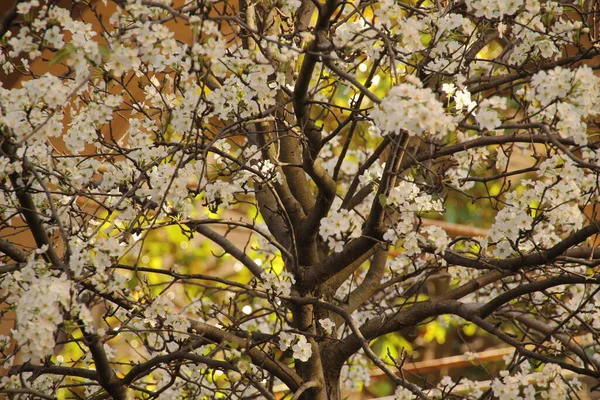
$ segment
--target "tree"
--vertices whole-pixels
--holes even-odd
[[[580,390],[580,383],[563,372],[597,380],[600,376],[598,248],[599,145],[600,80],[598,76],[600,3],[594,0],[563,2],[530,0],[400,1],[277,0],[261,1],[82,0],[72,2],[21,0],[1,18],[0,31],[5,86],[0,89],[0,241],[3,314],[14,312],[17,320],[10,336],[1,338],[5,375],[0,391],[16,398],[152,399],[276,398],[275,391],[294,399],[341,399],[341,386],[349,380],[359,389],[369,368],[380,368],[394,384],[396,398],[565,398]],[[402,374],[406,354],[378,351],[372,344],[390,334],[410,341],[412,331],[432,321],[461,328],[466,323],[516,351],[504,370],[490,369],[491,389],[484,390],[466,376],[456,383]],[[165,231],[196,247],[190,260],[217,268],[153,265],[145,255],[163,248]],[[456,236],[440,221],[467,221],[466,209],[475,210],[484,234]],[[228,270],[221,258],[236,260],[236,272]]]

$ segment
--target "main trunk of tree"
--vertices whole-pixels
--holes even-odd
[[[325,375],[324,373],[325,381],[325,387],[327,394],[327,400],[341,400],[341,392],[340,373],[340,369],[332,369],[328,370],[324,367]],[[326,354],[322,355],[326,358],[327,356]]]

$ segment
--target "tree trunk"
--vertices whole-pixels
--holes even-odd
[[[341,393],[340,372],[340,368],[324,368],[325,372],[325,384],[327,395],[328,400],[341,400]],[[323,354],[323,356],[326,360],[328,358],[328,354]]]

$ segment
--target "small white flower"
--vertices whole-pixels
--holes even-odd
[[[48,250],[49,246],[48,244],[44,244],[44,245],[40,247],[41,248],[35,250],[36,254],[42,254],[46,252]]]
[[[279,345],[280,350],[284,351],[291,347],[293,342],[296,338],[294,334],[289,333],[285,332],[281,332],[280,334],[280,338]]]
[[[456,90],[456,86],[454,84],[450,83],[444,83],[442,86],[442,91],[448,95],[450,95],[454,94]]]
[[[459,91],[454,94],[454,99],[456,103],[455,107],[457,111],[461,111],[465,107],[469,113],[471,111],[477,106],[477,103],[471,99],[471,93],[466,89],[462,89],[464,90]]]
[[[444,376],[440,382],[439,381],[438,387],[442,388],[445,387],[451,387],[455,385],[455,384],[452,379],[448,376]]]
[[[233,370],[229,370],[228,372],[227,370],[227,376],[230,382],[234,383],[239,382],[239,381],[241,378],[241,374],[238,372]]]
[[[312,355],[312,350],[311,345],[304,336],[298,336],[298,340],[296,344],[292,346],[293,353],[293,357],[303,362],[308,361]]]
[[[412,400],[416,398],[416,396],[411,392],[407,389],[399,386],[396,390],[394,396],[394,400]]]
[[[335,323],[328,318],[324,318],[326,319],[320,319],[319,322],[321,326],[327,334],[331,334],[332,333],[334,328],[335,328]]]
[[[498,23],[497,28],[499,36],[499,38],[503,38],[504,33],[506,32],[507,26],[503,22],[499,22],[501,23]]]

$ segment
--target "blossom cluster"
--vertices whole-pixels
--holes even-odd
[[[385,200],[386,204],[390,206],[395,212],[399,213],[399,217],[394,225],[387,230],[384,235],[384,239],[393,244],[402,239],[404,240],[402,246],[405,251],[404,256],[410,256],[421,252],[419,240],[435,242],[436,251],[443,251],[448,240],[445,232],[440,228],[432,226],[423,229],[419,232],[415,231],[416,218],[419,214],[427,212],[442,212],[443,208],[441,200],[435,198],[430,194],[420,189],[417,184],[408,180],[399,183],[390,193]]]
[[[583,66],[575,70],[566,69],[557,67],[549,71],[541,71],[535,74],[532,78],[530,89],[523,97],[532,103],[531,113],[539,113],[534,120],[556,125],[556,130],[562,137],[571,138],[579,145],[585,145],[589,141],[586,132],[587,125],[586,121],[600,113],[600,88],[600,77],[596,76],[589,66]]]
[[[586,176],[582,170],[576,167],[572,160],[555,155],[540,164],[539,179],[521,181],[521,190],[509,192],[506,197],[507,205],[498,212],[488,235],[490,242],[496,243],[493,255],[500,257],[507,257],[519,249],[524,251],[533,250],[535,246],[549,247],[559,241],[562,234],[580,229],[584,223],[584,216],[580,209],[580,205],[586,202],[585,194],[594,191],[595,183],[593,176]],[[524,239],[531,236],[533,240]]]
[[[447,114],[443,106],[437,99],[434,93],[428,88],[424,88],[422,82],[417,78],[407,74],[405,82],[392,87],[380,104],[371,112],[371,116],[378,128],[387,133],[398,133],[403,129],[414,135],[425,136],[429,135],[432,139],[443,137],[456,126],[451,115]]]
[[[319,233],[322,238],[327,241],[330,248],[337,252],[342,251],[344,244],[349,240],[360,236],[361,232],[362,222],[357,214],[350,210],[340,209],[338,210],[333,210],[328,217],[321,220],[321,224],[319,229]]]
[[[295,334],[291,334],[286,332],[282,332],[279,336],[279,348],[283,351],[291,349],[293,353],[293,357],[303,362],[307,362],[312,355],[312,347],[305,336]]]

